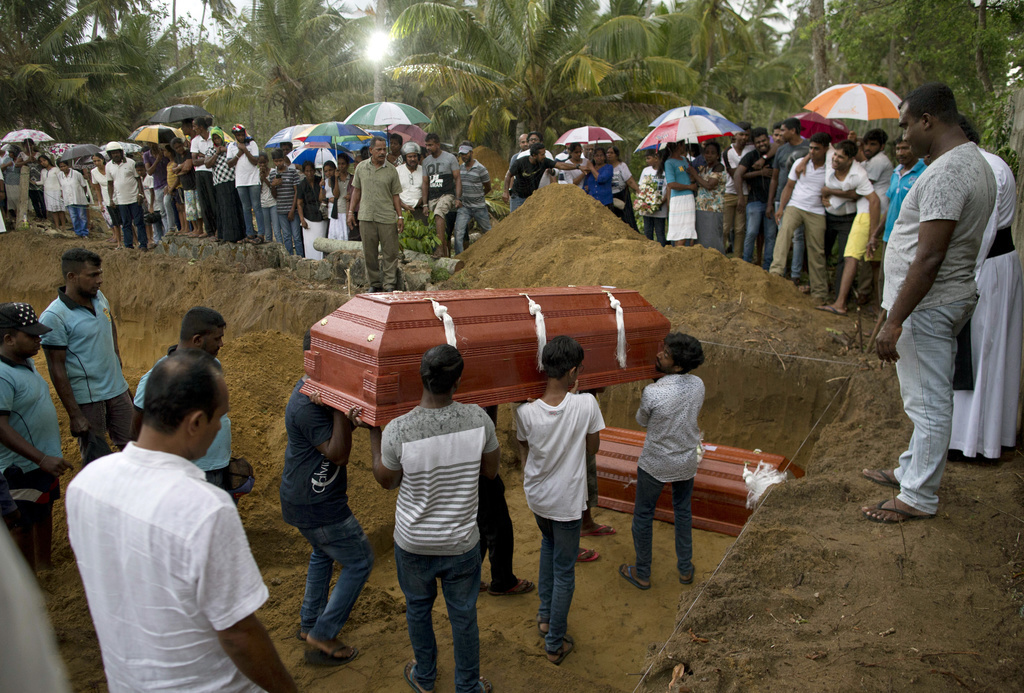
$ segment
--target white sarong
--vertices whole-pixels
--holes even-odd
[[[672,196],[670,202],[666,240],[671,241],[677,241],[697,239],[695,197],[691,194]]]

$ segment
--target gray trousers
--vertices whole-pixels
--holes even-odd
[[[368,284],[372,287],[392,292],[397,286],[397,273],[398,259],[401,252],[396,222],[386,223],[380,223],[364,220],[359,220],[359,228],[362,240],[364,259]],[[383,268],[381,268],[378,256],[378,245],[383,256]]]
[[[90,430],[102,437],[108,433],[112,443],[122,450],[129,440],[132,418],[134,409],[128,390],[108,400],[85,404],[79,404],[79,408],[89,423]],[[81,450],[84,456],[84,448],[85,438],[78,438]]]

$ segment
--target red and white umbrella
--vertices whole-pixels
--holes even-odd
[[[594,126],[583,126],[569,130],[557,139],[555,145],[564,145],[572,143],[600,143],[616,141],[623,141],[622,137],[610,129]]]
[[[637,148],[637,150],[657,148],[663,144],[682,141],[691,142],[700,142],[745,131],[742,127],[720,116],[708,115],[693,115],[664,122],[647,135]]]
[[[49,142],[54,140],[54,138],[42,131],[31,129],[21,129],[7,133],[0,142],[5,144],[10,143],[20,143],[28,139],[30,139],[37,143],[42,142]]]
[[[863,84],[856,83],[837,85],[826,89],[804,106],[807,110],[815,112],[827,118],[845,118],[863,120],[894,119],[899,118],[900,97],[887,88],[872,84]]]

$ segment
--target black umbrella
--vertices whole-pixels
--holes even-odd
[[[88,157],[101,152],[101,148],[92,144],[74,144],[64,151],[59,157],[59,161],[72,161],[84,157]]]
[[[158,110],[149,120],[150,123],[166,123],[179,122],[186,119],[192,119],[201,116],[208,116],[213,115],[201,107],[189,104],[176,104]]]

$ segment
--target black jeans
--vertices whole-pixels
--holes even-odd
[[[35,217],[41,220],[47,218],[45,203],[44,190],[29,189],[29,198],[34,210]]]
[[[857,214],[839,215],[826,212],[825,249],[825,256],[826,268],[830,261],[833,247],[838,242],[838,247],[835,273],[831,296],[836,299],[840,287],[844,265],[844,252],[853,222]]]
[[[512,562],[514,551],[514,542],[513,527],[505,498],[505,487],[499,474],[493,480],[481,475],[479,479],[479,488],[478,525],[480,536],[481,563],[489,550],[491,573],[491,590],[496,591],[505,591],[516,586],[519,581],[512,569]]]

